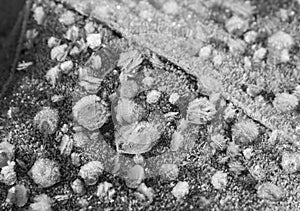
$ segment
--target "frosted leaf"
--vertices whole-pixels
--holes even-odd
[[[54,67],[47,71],[47,72],[45,76],[47,81],[49,81],[49,82],[52,86],[53,87],[55,86],[57,81],[59,78],[61,71],[61,69],[57,66]]]
[[[224,189],[227,185],[227,174],[222,172],[223,171],[218,171],[212,176],[211,181],[211,182],[214,187],[214,188],[219,189]]]
[[[119,100],[117,105],[115,109],[116,115],[116,120],[117,120],[119,124],[123,125],[124,123],[126,124],[130,124],[135,122],[141,120],[144,110],[141,106],[137,104],[133,101],[128,99],[124,99],[124,98]]]
[[[95,49],[100,47],[102,43],[102,35],[99,33],[95,34],[88,34],[86,40],[87,38],[87,44],[91,49]]]
[[[71,24],[75,23],[75,14],[72,12],[68,10],[69,11],[67,11],[62,14],[61,15],[59,19],[59,22],[63,23],[65,25],[73,25]]]
[[[8,165],[9,161],[13,161],[12,160],[14,157],[15,149],[13,145],[8,142],[5,141],[0,143],[0,168],[1,168]]]
[[[90,186],[96,184],[100,175],[103,173],[104,168],[103,164],[99,161],[92,161],[82,166],[79,172],[79,176],[84,179],[86,185]]]
[[[6,201],[6,202],[10,204],[14,204],[18,207],[22,207],[27,203],[28,199],[28,191],[24,185],[16,185],[14,186],[8,190]]]
[[[253,142],[258,136],[259,135],[259,131],[257,125],[251,120],[245,120],[238,122],[234,125],[232,129],[232,133],[233,141],[236,143],[248,144]]]
[[[92,131],[99,128],[103,126],[107,120],[109,115],[108,109],[101,103],[101,99],[98,96],[94,95],[89,95],[80,99],[74,106],[72,110],[74,119],[82,126],[91,131]]]
[[[42,195],[35,196],[34,199],[34,203],[30,204],[29,209],[31,211],[52,211],[51,204],[53,203],[52,199],[45,194],[40,194]]]
[[[48,134],[52,134],[56,131],[59,118],[57,110],[49,108],[50,107],[44,107],[43,109],[36,114],[33,121],[36,128],[40,130],[40,132],[42,132]]]
[[[33,17],[37,23],[39,25],[43,24],[45,18],[45,14],[44,10],[42,6],[39,6],[35,8],[33,12]]]
[[[171,191],[174,196],[175,196],[177,200],[181,199],[189,193],[189,186],[188,182],[179,181],[172,190],[173,191]]]
[[[145,177],[144,167],[143,169],[143,167],[139,165],[135,165],[128,170],[125,180],[127,187],[132,188],[136,188],[141,184]]]
[[[280,112],[288,112],[294,110],[297,106],[299,102],[298,98],[296,96],[286,93],[280,93],[282,94],[277,94],[273,102],[273,106]]]
[[[257,188],[257,194],[259,198],[265,199],[273,201],[277,201],[282,199],[284,196],[285,195],[282,189],[274,184],[269,182],[266,182],[262,184]]]
[[[215,105],[212,104],[208,99],[204,98],[199,98],[190,102],[187,109],[187,118],[186,116],[187,121],[188,121],[195,124],[205,124],[213,118],[216,113]]]
[[[68,45],[66,44],[62,44],[64,45],[60,45],[53,48],[52,49],[50,53],[51,57],[52,60],[63,61],[66,57],[68,52],[67,51]]]
[[[36,160],[34,164],[29,172],[30,177],[32,178],[35,183],[44,188],[50,187],[59,182],[60,180],[60,172],[58,163],[54,161],[45,158],[41,158],[37,160]]]
[[[130,125],[123,126],[115,132],[117,151],[122,153],[135,154],[139,154],[147,152],[151,150],[151,149],[156,143],[160,137],[161,136],[161,132],[159,128],[160,126],[158,123],[141,121],[143,122],[135,123],[134,123]]]
[[[121,67],[122,69],[126,74],[131,73],[135,73],[136,71],[143,61],[143,58],[141,54],[136,50],[132,50],[130,51],[129,51],[122,53],[121,54],[117,65]]]

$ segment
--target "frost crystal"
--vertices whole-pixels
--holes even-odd
[[[119,124],[123,125],[124,123],[129,124],[133,123],[137,121],[141,120],[144,110],[141,106],[135,103],[134,101],[126,99],[120,99],[115,109],[116,113],[116,120],[117,120]]]
[[[135,73],[135,72],[141,64],[143,60],[142,56],[137,50],[133,50],[121,54],[119,59],[118,64],[126,74],[131,73]]]
[[[137,94],[139,90],[139,87],[137,83],[133,80],[124,80],[126,81],[121,82],[120,91],[120,95],[122,98],[126,98],[130,99],[135,97]]]
[[[99,128],[103,126],[107,120],[109,115],[109,113],[106,107],[101,103],[101,99],[98,96],[94,95],[89,95],[80,99],[75,105],[72,110],[73,112],[74,119],[82,126],[86,128],[91,131],[92,131]]]
[[[101,175],[104,169],[103,164],[99,161],[93,161],[89,162],[83,166],[81,168],[79,172],[79,176],[84,179],[86,185],[88,185],[88,186],[96,184],[100,175]]]
[[[282,189],[274,184],[269,182],[265,182],[259,186],[257,190],[257,194],[259,198],[267,199],[273,201],[277,201],[283,198],[284,197],[284,193]]]
[[[11,185],[15,184],[17,180],[17,176],[15,170],[14,171],[15,166],[15,162],[13,161],[9,162],[8,161],[8,165],[3,167],[1,170],[0,177],[0,182],[4,182],[3,183],[10,186]]]
[[[116,140],[117,151],[121,152],[122,153],[135,154],[139,154],[144,153],[151,150],[151,149],[156,143],[160,137],[161,135],[160,126],[158,123],[142,121],[143,122],[140,122],[129,125],[124,126],[119,129],[115,132]]]
[[[147,95],[146,102],[150,104],[157,103],[161,95],[161,92],[160,92],[156,90],[151,90]]]
[[[16,185],[14,186],[8,190],[6,201],[7,203],[14,204],[18,207],[22,207],[27,203],[28,197],[28,191],[24,185]]]
[[[97,191],[96,193],[97,197],[102,198],[106,197],[110,189],[112,189],[113,185],[111,183],[104,181],[106,182],[100,183],[97,187]]]
[[[41,25],[43,22],[45,18],[45,13],[43,7],[39,6],[34,9],[34,13],[33,16],[36,21],[38,25]]]
[[[179,181],[176,185],[172,190],[172,193],[178,200],[183,198],[183,197],[189,193],[189,186],[188,182],[185,182]]]
[[[132,188],[136,188],[141,184],[144,179],[145,175],[144,169],[143,167],[139,165],[135,165],[128,170],[127,175],[125,180],[126,182],[127,187]]]
[[[98,34],[88,34],[86,40],[87,38],[87,42],[88,46],[92,49],[95,49],[100,47],[102,42],[102,36],[99,32]]]
[[[284,170],[289,173],[294,173],[300,170],[300,154],[298,153],[294,153],[284,152],[282,156],[282,158],[281,165]]]
[[[248,26],[248,21],[247,21],[243,19],[238,16],[234,15],[226,22],[225,26],[228,32],[232,34],[242,35],[246,30],[247,32]]]
[[[167,1],[167,2],[163,4],[162,9],[166,14],[173,14],[173,15],[178,13],[180,8],[176,1],[174,0],[171,0]]]
[[[179,169],[177,165],[175,164],[164,164],[160,167],[159,172],[159,174],[163,179],[168,180],[174,180],[178,177],[179,171]]]
[[[48,107],[44,107],[41,111],[38,112],[34,118],[34,124],[38,130],[39,128],[40,132],[42,132],[46,134],[52,134],[56,131],[59,118],[58,113],[57,111]]]
[[[34,164],[29,172],[29,174],[36,184],[37,184],[44,188],[50,187],[59,182],[60,178],[60,172],[58,164],[54,161],[47,159],[42,158],[37,160],[36,160]]]
[[[14,146],[9,143],[5,141],[0,143],[0,168],[1,168],[8,165],[9,161],[13,161],[11,160],[13,159],[15,150],[14,151]]]
[[[294,44],[294,40],[291,35],[288,34],[282,31],[281,31],[276,32],[276,33],[269,37],[268,42],[268,46],[270,49],[281,50],[286,49],[290,49]]]
[[[61,69],[57,66],[54,67],[47,71],[46,75],[45,76],[47,81],[49,81],[49,83],[53,86],[51,87],[55,87],[56,83],[59,78],[61,71]]]
[[[79,35],[79,28],[77,26],[73,26],[69,28],[64,36],[64,38],[65,38],[70,41],[74,42],[78,39]]]
[[[196,124],[205,124],[209,121],[212,120],[213,117],[216,113],[215,105],[213,105],[210,101],[205,98],[198,98],[200,99],[196,99],[189,103],[187,110],[187,115],[186,119],[190,122]]]
[[[67,54],[67,50],[68,46],[67,44],[62,44],[64,45],[60,45],[53,48],[52,49],[50,53],[52,61],[53,60],[62,61],[66,58]]]
[[[219,189],[224,189],[226,187],[227,183],[227,174],[222,172],[223,171],[218,171],[212,176],[211,181],[211,182],[214,187],[214,188]]]
[[[35,196],[34,199],[34,203],[30,204],[30,206],[29,207],[31,211],[52,211],[51,205],[53,201],[52,201],[50,197],[49,197],[45,194],[40,194],[42,195]]]
[[[298,98],[296,96],[286,93],[280,93],[282,94],[277,94],[273,102],[274,107],[279,111],[282,112],[286,112],[294,110],[297,106],[299,102]]]
[[[201,91],[202,92],[209,95],[213,93],[217,93],[222,91],[222,86],[221,82],[216,79],[213,78],[209,76],[203,76],[199,78],[199,83]]]
[[[48,47],[51,48],[55,47],[59,45],[61,40],[57,38],[53,37],[50,37],[47,42]]]
[[[246,144],[251,143],[258,137],[259,133],[257,125],[252,121],[250,120],[244,120],[235,124],[232,129],[232,133],[233,139],[237,144],[239,143]]]
[[[67,25],[72,25],[75,21],[75,14],[72,12],[68,10],[68,11],[65,12],[60,16],[59,21],[64,24]]]
[[[80,179],[76,179],[71,185],[71,187],[74,192],[75,193],[81,195],[83,195],[85,193],[85,189],[84,184]]]

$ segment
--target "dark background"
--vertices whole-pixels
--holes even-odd
[[[14,56],[16,46],[20,29],[20,25],[17,25],[13,31],[13,29],[16,24],[19,15],[22,15],[18,12],[20,12],[24,6],[25,0],[0,0],[0,92],[1,94],[3,84],[6,82],[9,76],[10,69]]]

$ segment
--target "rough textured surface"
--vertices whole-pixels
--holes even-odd
[[[10,187],[0,182],[0,210],[20,210],[45,204],[53,210],[214,210],[297,210],[299,206],[299,174],[295,171],[286,171],[282,165],[295,162],[283,156],[284,151],[291,154],[298,150],[295,146],[286,144],[286,138],[291,134],[278,130],[278,114],[272,106],[275,95],[282,92],[292,94],[297,80],[293,82],[291,78],[298,75],[289,64],[269,65],[264,69],[254,62],[251,72],[247,67],[244,60],[252,51],[239,54],[243,47],[243,42],[233,42],[241,39],[224,32],[223,25],[230,15],[226,13],[237,13],[243,17],[252,16],[252,6],[244,6],[242,2],[231,1],[223,6],[229,8],[227,12],[211,4],[211,1],[171,1],[169,9],[163,6],[161,1],[107,1],[108,7],[95,7],[101,1],[82,1],[78,7],[76,0],[67,5],[44,0],[37,3],[44,7],[47,17],[43,25],[39,25],[31,18],[27,25],[28,29],[36,29],[40,34],[30,42],[34,46],[23,51],[20,60],[33,61],[33,65],[22,71],[18,72],[14,87],[1,102],[0,131],[1,140],[10,142],[16,147],[14,158],[18,184],[23,184],[29,191],[29,200],[22,209],[4,201]],[[142,53],[143,61],[138,64],[136,79],[137,83],[147,89],[138,93],[134,100],[148,112],[143,118],[148,121],[163,117],[167,124],[161,139],[149,152],[142,154],[142,160],[125,154],[117,154],[114,134],[116,123],[113,116],[99,130],[89,131],[77,125],[72,116],[72,108],[77,101],[89,94],[88,86],[92,83],[100,85],[96,94],[110,107],[113,102],[113,95],[118,94],[122,69],[117,64],[118,56],[113,56],[134,49]],[[95,25],[95,31],[103,33],[102,44],[105,50],[100,56],[107,56],[106,74],[96,75],[85,84],[80,84],[80,67],[85,67],[90,57],[98,53],[97,49],[85,48],[85,29],[87,23]],[[71,186],[73,181],[77,179],[80,168],[90,161],[100,161],[105,169],[97,179],[99,184],[112,184],[100,189],[109,189],[103,198],[97,197],[97,184],[86,187],[86,193],[82,195],[74,193]],[[67,73],[60,74],[54,87],[45,78],[47,71],[52,67],[59,65],[58,61],[51,60],[48,39],[53,36],[61,39],[61,44],[66,44],[72,48],[66,59],[73,61],[74,69]],[[60,164],[60,182],[48,188],[39,188],[27,173],[39,158],[47,158]],[[190,125],[185,123],[186,112],[189,102],[197,98],[205,98],[215,105],[216,109],[212,120],[203,125]],[[264,19],[258,7],[256,19],[259,25],[250,24],[251,30],[257,31],[267,23],[271,31],[265,38],[258,38],[257,43],[267,48],[267,37],[276,31],[284,29],[293,36],[297,45],[296,30],[291,28],[298,22],[287,24],[278,19],[273,7],[269,8],[270,19]],[[58,128],[53,135],[45,135],[34,128],[33,116],[46,105],[58,110],[59,118]],[[72,23],[80,29],[79,37],[76,43],[63,38],[70,26],[58,21],[64,12],[75,15]],[[66,136],[76,139],[74,134],[81,134],[85,139],[71,149],[72,155],[61,155],[60,144],[62,138]],[[126,175],[134,179],[135,175],[143,185],[151,189],[151,196],[149,201],[136,190],[128,188],[126,184]],[[209,25],[206,29],[216,29],[223,34],[207,39],[210,32],[200,31],[190,41],[183,32],[192,31],[202,22]],[[265,84],[258,98],[249,97],[246,85],[252,84],[259,86],[257,74],[271,82]],[[178,167],[172,182],[158,175],[163,164],[171,164]],[[237,131],[246,131],[246,136],[250,141],[240,144],[238,138],[245,134],[233,132],[235,123],[251,120],[250,126]],[[149,84],[162,93],[157,103],[151,104],[146,102]],[[188,189],[182,190],[185,196],[180,200],[176,200],[171,191],[179,181],[184,181]],[[131,24],[141,24],[141,18],[151,19],[147,33],[134,30],[141,29],[133,25],[129,30],[124,27],[129,20]],[[223,172],[226,176],[226,182],[222,182],[222,189],[216,189],[211,181],[216,172]],[[128,174],[128,169],[137,165],[146,171],[141,182],[139,175]],[[172,135],[176,132],[180,134],[178,147],[181,151],[171,151]],[[296,122],[298,112],[280,114],[288,119],[288,125]],[[91,17],[81,16],[76,10],[87,15],[92,11],[81,7],[90,4],[89,8],[99,9]],[[169,102],[169,97],[176,92],[181,96],[174,104]],[[295,11],[294,7],[289,4],[283,5],[278,3],[278,7]],[[160,30],[156,24],[157,19],[167,26]],[[181,33],[168,35],[165,33],[174,33],[174,26]],[[211,61],[209,56],[215,56],[216,51],[219,57]],[[216,84],[216,89],[208,84],[206,80]],[[251,1],[251,5],[260,6],[256,1]],[[201,47],[204,58],[198,56]],[[255,129],[254,134],[248,131],[249,127]],[[293,56],[297,55],[297,50],[289,53]],[[291,74],[279,74],[281,70]],[[112,5],[117,9],[109,11]],[[38,200],[39,196],[43,196],[44,200]],[[275,116],[270,118],[261,114]],[[176,23],[181,22],[181,29]],[[250,72],[255,73],[247,78]],[[113,30],[101,23],[109,25]],[[266,109],[273,112],[267,114]],[[292,64],[296,63],[293,57]]]
[[[265,99],[258,103],[247,95],[240,87],[245,79],[246,71],[242,64],[242,61],[230,54],[224,55],[224,60],[222,66],[217,69],[208,63],[199,58],[191,56],[188,52],[193,47],[193,43],[197,43],[198,49],[210,40],[216,40],[220,42],[228,43],[232,42],[233,37],[220,26],[209,20],[209,10],[214,4],[210,1],[178,1],[179,13],[173,15],[165,14],[155,6],[159,5],[158,1],[144,1],[138,2],[134,1],[130,4],[125,1],[95,1],[61,0],[85,15],[94,17],[99,20],[104,22],[115,30],[119,32],[132,42],[136,43],[141,46],[150,49],[181,67],[186,71],[200,78],[204,75],[208,75],[222,81],[223,87],[222,94],[229,100],[242,109],[252,118],[260,122],[270,129],[282,131],[290,141],[298,145],[298,137],[294,130],[299,120],[299,115],[280,114],[270,106]],[[284,79],[275,79],[282,81],[289,82],[293,85],[294,78],[283,75]],[[141,12],[149,14],[145,19]],[[269,65],[268,69],[274,69],[273,65]],[[253,11],[250,9],[250,17]],[[268,84],[269,77],[265,83]],[[231,5],[228,3],[225,7]],[[263,19],[259,21],[267,21]]]

